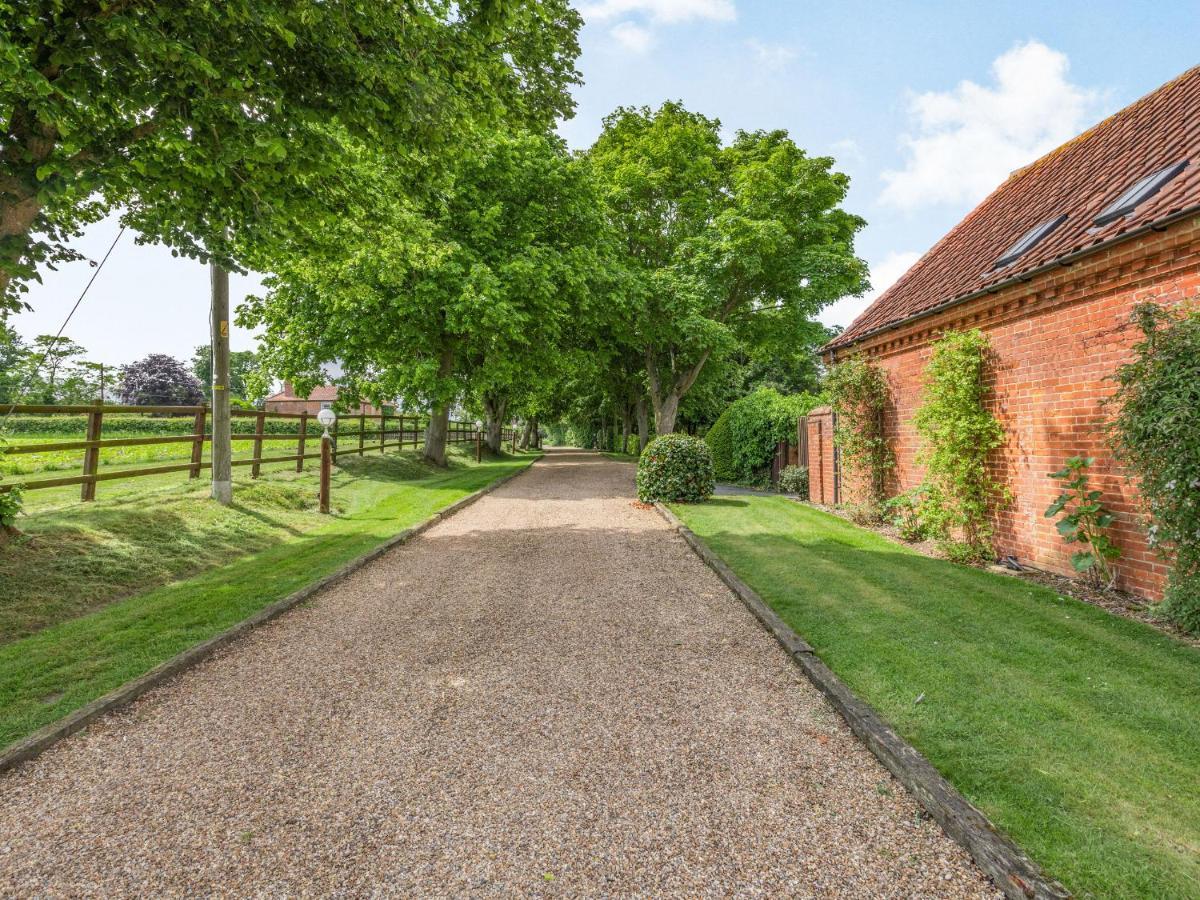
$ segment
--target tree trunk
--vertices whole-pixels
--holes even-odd
[[[522,450],[528,449],[530,443],[532,431],[532,418],[526,418],[524,425],[523,432],[520,440],[519,447]]]
[[[436,465],[444,467],[446,463],[448,428],[450,401],[442,403],[436,403],[432,406],[430,422],[426,432],[424,451],[424,458]],[[439,381],[446,379],[453,373],[455,354],[452,347],[447,347],[441,351],[438,371]]]
[[[29,237],[41,209],[35,193],[15,185],[7,190],[0,188],[0,244],[20,249],[14,254],[15,262],[22,259],[29,244]],[[9,285],[13,272],[0,264],[0,296],[3,296]]]
[[[638,398],[635,405],[638,432],[639,456],[649,442],[649,420],[647,402],[645,395]]]
[[[537,417],[533,416],[531,419],[531,439],[533,442],[534,449],[541,450],[541,441]]]
[[[424,458],[438,466],[445,466],[450,407],[449,403],[435,404],[432,408],[430,421],[426,431],[424,450]]]
[[[501,452],[502,432],[508,402],[504,398],[489,397],[484,396],[484,406],[486,421],[486,444],[492,452],[497,454]]]
[[[671,392],[655,400],[654,404],[655,426],[657,434],[662,435],[672,433],[675,429],[679,403],[681,398],[678,392]]]
[[[631,433],[631,411],[630,407],[627,403],[622,405],[621,413],[622,425],[622,435],[621,454],[628,454],[629,450],[629,441]]]

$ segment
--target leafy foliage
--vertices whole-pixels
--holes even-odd
[[[984,405],[986,364],[989,344],[982,332],[977,329],[964,332],[948,332],[933,344],[931,358],[926,370],[925,400],[913,419],[924,444],[919,458],[926,466],[926,495],[921,510],[922,519],[952,559],[978,560],[992,558],[990,512],[993,504],[1008,497],[1008,491],[991,476],[987,463],[988,455],[1003,443],[1003,430],[995,417]]]
[[[788,465],[781,470],[778,481],[778,489],[781,493],[796,494],[802,499],[807,499],[809,490],[809,471],[807,467]]]
[[[1194,633],[1200,633],[1200,415],[1200,309],[1193,306],[1174,314],[1150,302],[1135,307],[1135,319],[1144,336],[1134,349],[1134,360],[1118,369],[1115,378],[1119,387],[1113,399],[1118,408],[1113,424],[1112,438],[1117,453],[1138,481],[1140,497],[1150,519],[1149,541],[1171,564],[1164,611],[1183,627]]]
[[[895,527],[901,539],[910,542],[922,541],[929,537],[929,529],[923,520],[921,514],[927,493],[925,487],[920,487],[904,492],[886,500],[883,505],[884,518]]]
[[[821,398],[811,394],[786,396],[771,388],[762,388],[733,403],[718,419],[706,436],[712,456],[716,476],[723,481],[750,483],[764,479],[764,469],[770,466],[777,444],[784,440],[794,440],[798,418],[821,404]]]
[[[234,351],[229,354],[229,383],[228,387],[232,400],[244,400],[252,406],[259,406],[265,398],[267,390],[263,379],[256,377],[259,370],[259,362],[257,354],[253,351]],[[211,344],[196,346],[190,367],[201,385],[207,402],[211,403],[212,385],[212,359]]]
[[[0,530],[13,530],[16,526],[16,521],[21,512],[23,505],[23,497],[20,485],[13,485],[6,491],[0,494]]]
[[[1071,559],[1075,571],[1086,575],[1095,583],[1111,587],[1116,578],[1111,563],[1121,555],[1120,550],[1104,533],[1116,519],[1102,504],[1103,491],[1090,489],[1087,470],[1094,462],[1094,458],[1075,457],[1068,458],[1063,469],[1051,474],[1051,478],[1063,481],[1064,490],[1044,512],[1047,518],[1065,513],[1055,527],[1067,543],[1084,543],[1087,549],[1073,553]]]
[[[825,384],[837,421],[834,438],[839,450],[842,470],[862,480],[867,490],[863,510],[866,521],[878,520],[885,495],[885,478],[895,464],[883,431],[883,414],[889,399],[887,379],[882,369],[861,355],[854,355],[840,362],[831,369]]]
[[[416,174],[434,167],[440,150],[469,141],[471,123],[498,123],[543,129],[574,108],[566,87],[576,82],[578,15],[565,0],[426,0],[420,2],[343,4],[332,10],[324,0],[223,0],[217,3],[97,3],[30,0],[0,5],[0,147],[0,309],[19,309],[18,295],[40,261],[78,258],[63,242],[83,225],[120,204],[124,223],[188,256],[215,257],[231,266],[272,246],[298,223],[333,212],[326,189],[338,183],[345,167],[344,147],[333,134],[344,133],[396,156]]]
[[[657,437],[650,442],[639,458],[637,476],[638,497],[643,502],[700,502],[711,496],[715,488],[712,459],[707,445],[702,439],[686,435],[672,433]]]
[[[204,402],[204,393],[196,376],[179,360],[164,354],[150,354],[142,360],[126,365],[122,370],[121,402],[126,405],[154,406],[159,405],[179,405],[186,406],[199,405]]]
[[[812,328],[811,318],[824,304],[866,288],[865,264],[853,255],[853,238],[864,222],[841,208],[850,182],[827,157],[810,157],[782,131],[738,132],[730,145],[722,146],[719,122],[671,102],[657,108],[620,108],[606,118],[603,133],[588,153],[630,274],[628,332],[643,362],[658,433],[674,430],[681,399],[690,392],[710,358],[742,347],[783,346]]]

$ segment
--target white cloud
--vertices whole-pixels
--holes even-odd
[[[866,158],[860,143],[851,137],[833,142],[830,146],[830,153],[839,164],[839,168],[843,170],[863,164]]]
[[[751,39],[746,42],[747,47],[751,50],[755,60],[760,67],[766,70],[778,72],[785,68],[790,62],[796,58],[796,51],[784,45],[777,45],[767,44],[756,39]]]
[[[874,300],[893,284],[920,258],[921,254],[913,251],[893,251],[876,263],[870,263],[870,280],[872,284],[872,290],[862,297],[846,297],[823,309],[819,316],[821,322],[826,325],[839,325],[847,328],[855,318],[867,309]]]
[[[608,20],[635,14],[643,15],[656,24],[671,24],[695,20],[733,21],[737,18],[734,0],[595,0],[580,7],[585,20]]]
[[[655,36],[650,30],[629,21],[622,21],[609,30],[613,38],[625,49],[635,53],[643,53],[650,49],[655,43]]]
[[[1006,178],[1011,171],[1029,163],[1079,133],[1097,113],[1101,94],[1068,81],[1068,56],[1034,40],[1014,47],[993,61],[994,86],[984,86],[966,80],[950,91],[919,94],[909,98],[914,132],[902,139],[908,158],[904,169],[882,173],[886,186],[880,197],[882,203],[908,210],[935,204],[977,202]]]

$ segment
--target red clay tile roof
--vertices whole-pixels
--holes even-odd
[[[1074,253],[1084,252],[1200,205],[1200,66],[1192,69],[1011,176],[946,235],[828,346],[832,348],[850,345],[865,336],[1009,280]],[[1142,177],[1187,159],[1188,167],[1128,215],[1097,229],[1092,222],[1111,202]],[[1010,266],[994,270],[993,265],[1022,235],[1039,224],[1065,213],[1068,219]]]
[[[315,387],[307,398],[298,398],[290,389],[290,385],[284,390],[276,393],[266,398],[266,401],[295,401],[302,402],[306,399],[310,401],[336,401],[338,394],[338,387],[327,385]]]

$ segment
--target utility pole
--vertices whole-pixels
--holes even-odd
[[[213,261],[210,265],[211,288],[212,426],[211,456],[212,470],[211,497],[223,505],[230,505],[232,501],[231,458],[231,412],[229,392],[229,272]]]

